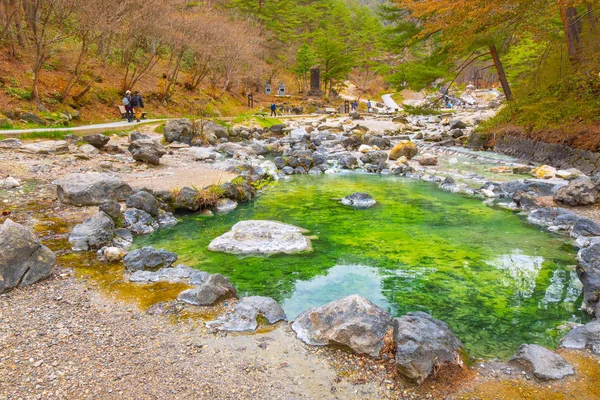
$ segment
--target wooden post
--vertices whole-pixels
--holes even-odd
[[[498,73],[501,85],[508,102],[512,100],[512,92],[508,81],[502,64],[498,54],[496,46],[492,44],[489,48],[497,73]]]

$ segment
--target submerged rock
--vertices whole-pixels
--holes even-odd
[[[231,331],[235,332],[254,331],[258,326],[257,318],[261,316],[267,320],[270,325],[280,321],[285,321],[287,318],[285,313],[279,304],[271,298],[259,296],[243,297],[236,305],[233,312],[213,321],[206,323],[207,327],[222,331]]]
[[[105,213],[101,211],[87,219],[82,223],[75,226],[68,240],[72,247],[73,251],[79,252],[91,250],[96,250],[112,243],[115,230],[115,226],[113,220]]]
[[[396,357],[397,369],[400,375],[409,380],[420,384],[435,371],[447,365],[463,365],[462,357],[464,353],[464,348],[461,342],[454,334],[447,324],[442,321],[435,319],[425,312],[415,312],[396,319],[394,336],[397,348]]]
[[[241,221],[234,225],[230,231],[216,238],[209,244],[208,249],[211,251],[216,251],[234,254],[266,254],[264,255],[283,253],[289,254],[312,250],[310,239],[304,236],[306,230],[295,226],[275,221],[257,220],[250,220],[248,221]]]
[[[563,378],[570,375],[574,375],[575,372],[572,366],[565,361],[561,356],[541,346],[534,344],[522,344],[511,359],[510,362],[518,365],[531,373],[537,378],[541,380],[555,380]]]
[[[194,288],[181,292],[178,297],[179,300],[192,305],[201,306],[209,306],[214,304],[220,300],[237,296],[237,293],[235,289],[231,284],[229,279],[220,274],[215,274],[209,276],[206,280]]]
[[[377,203],[372,196],[366,193],[357,192],[343,198],[342,198],[341,202],[343,205],[352,207],[358,209],[367,209],[373,207]]]
[[[0,227],[0,294],[17,286],[22,287],[35,283],[50,276],[52,270],[56,264],[56,258],[53,252],[41,243],[31,230],[24,226],[7,219]]]
[[[124,265],[128,271],[147,270],[155,270],[164,267],[170,267],[177,259],[177,255],[164,249],[159,249],[157,250],[150,246],[134,250],[128,253],[124,258]]]
[[[60,201],[64,203],[79,206],[99,205],[108,200],[117,201],[124,201],[132,192],[131,187],[121,179],[115,176],[104,173],[98,173],[92,172],[86,174],[74,173],[66,176],[54,182],[57,186],[57,194]]]
[[[348,347],[358,354],[367,354],[373,357],[378,357],[383,346],[383,338],[393,327],[393,321],[391,315],[360,295],[351,295],[324,305],[320,307],[315,307],[301,313],[292,324],[292,328],[299,339],[308,344],[320,346],[327,345],[342,345]]]
[[[228,199],[223,199],[219,200],[218,204],[214,207],[215,212],[218,214],[226,214],[231,212],[237,208],[238,204],[236,201],[226,198]]]

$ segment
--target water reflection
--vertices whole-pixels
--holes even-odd
[[[536,285],[536,281],[543,264],[544,258],[539,256],[530,256],[523,254],[521,250],[515,249],[512,253],[500,256],[489,263],[493,267],[506,272],[508,276],[502,280],[502,284],[508,287],[513,287],[516,295],[522,298],[529,298],[533,295]]]
[[[582,285],[575,271],[566,271],[562,269],[557,269],[550,280],[550,284],[547,288],[544,298],[539,303],[540,308],[547,308],[551,304],[556,304],[561,302],[571,305],[576,302],[582,291]]]

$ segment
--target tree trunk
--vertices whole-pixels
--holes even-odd
[[[573,7],[570,7],[561,9],[561,17],[565,32],[565,36],[569,59],[572,63],[580,60],[581,52],[580,53],[581,47],[581,23],[578,17],[577,10]]]
[[[495,45],[491,45],[489,48],[495,67],[499,77],[502,88],[506,97],[507,101],[512,101],[512,92],[503,67],[502,63],[498,54],[497,49]]]

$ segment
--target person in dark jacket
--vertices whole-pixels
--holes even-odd
[[[136,90],[131,100],[131,105],[133,109],[133,112],[138,123],[139,121],[140,123],[140,118],[142,117],[144,105],[142,97],[140,92]]]
[[[128,122],[132,122],[133,120],[133,108],[131,104],[132,100],[131,91],[127,90],[125,94],[125,96],[122,101],[123,105],[125,108],[125,112]]]
[[[275,116],[277,116],[277,105],[274,103],[272,103],[270,107],[271,113],[271,114],[269,115],[277,117]]]

